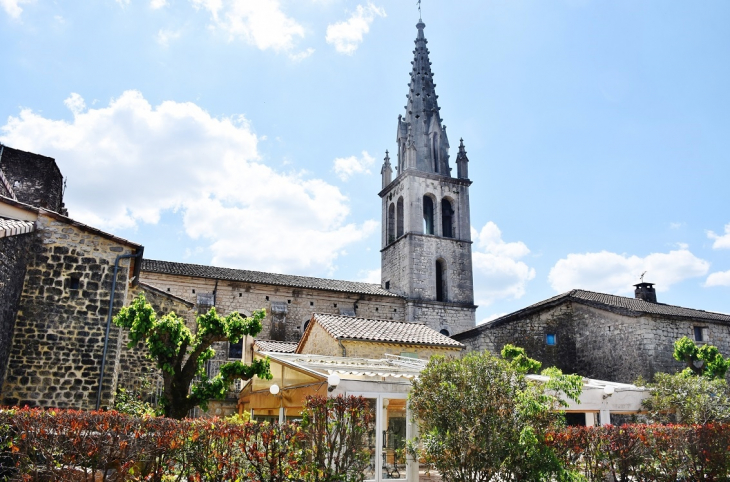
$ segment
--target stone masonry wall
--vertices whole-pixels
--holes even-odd
[[[3,146],[2,158],[0,158],[0,168],[9,182],[16,196],[18,201],[37,207],[43,208],[60,213],[63,209],[63,177],[53,158],[48,157]]]
[[[36,223],[36,243],[28,263],[26,279],[20,301],[9,365],[3,388],[3,404],[14,405],[47,406],[66,408],[91,409],[95,407],[111,287],[114,261],[117,255],[133,253],[133,247],[88,231],[51,216],[41,214]],[[120,341],[120,330],[111,326],[101,406],[109,406],[112,402],[116,384]],[[120,264],[114,310],[120,309],[126,300],[129,260],[123,260]]]
[[[342,356],[342,349],[339,345],[338,341],[331,336],[319,323],[316,323],[311,329],[302,348],[301,353],[331,356]]]
[[[142,342],[132,348],[127,347],[129,342],[127,330],[123,330],[121,340],[118,386],[128,389],[138,388],[144,380],[155,382],[161,379],[161,375],[154,362],[146,357],[148,351]],[[129,290],[129,297],[128,304],[141,293],[145,294],[145,299],[151,304],[158,316],[162,316],[173,311],[186,320],[186,324],[194,333],[196,328],[195,319],[194,305],[183,301],[158,290],[140,284]]]
[[[416,321],[426,325],[438,332],[446,330],[449,336],[472,329],[476,326],[475,315],[476,307],[450,303],[433,302],[423,301],[407,301],[407,319]]]
[[[346,351],[347,357],[351,357],[375,359],[385,358],[385,354],[395,355],[416,354],[419,359],[428,360],[433,355],[440,355],[456,357],[460,355],[461,350],[447,347],[435,347],[416,345],[389,343],[380,343],[360,341],[343,341]]]
[[[34,238],[33,233],[19,235],[0,238],[0,399],[2,395],[2,388],[12,344],[18,303],[22,291],[26,270],[26,266],[31,244]]]
[[[236,310],[248,316],[255,310],[263,308],[267,313],[259,339],[270,339],[272,312],[272,304],[276,303],[285,309],[285,340],[290,341],[298,341],[303,331],[304,323],[310,320],[313,312],[339,314],[341,310],[354,310],[356,316],[379,319],[390,319],[403,321],[405,316],[405,305],[403,299],[394,297],[366,295],[320,290],[228,281],[155,273],[142,271],[141,280],[169,293],[194,303],[198,302],[198,295],[216,292],[215,305],[218,312],[224,315]]]
[[[511,344],[524,348],[529,356],[543,362],[543,367],[556,366],[566,373],[577,373],[582,374],[581,367],[577,362],[576,343],[573,309],[570,302],[562,305],[535,313],[518,320],[510,321],[494,327],[479,328],[471,332],[454,336],[455,339],[466,345],[466,351],[482,351],[487,350],[498,357],[504,345]],[[546,337],[548,333],[556,335],[556,344],[551,346],[546,344]]]

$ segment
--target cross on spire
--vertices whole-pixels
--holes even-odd
[[[417,2],[419,14],[419,21],[423,20],[422,19],[421,10],[421,0],[418,0]]]

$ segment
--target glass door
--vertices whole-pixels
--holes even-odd
[[[367,436],[366,445],[370,451],[370,462],[365,474],[365,480],[371,482],[405,482],[407,478],[406,451],[406,429],[407,425],[406,406],[406,394],[351,393],[347,395],[364,396],[375,411],[375,423],[372,430]]]

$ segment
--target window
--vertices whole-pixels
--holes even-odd
[[[69,280],[69,289],[76,290],[80,289],[80,277],[76,276],[72,276]]]
[[[442,215],[442,234],[444,237],[453,238],[454,236],[453,222],[454,218],[454,211],[452,205],[450,201],[446,199],[442,199],[441,203]]]
[[[432,198],[429,196],[424,196],[423,199],[423,230],[424,234],[434,235],[434,206]]]
[[[397,238],[403,236],[404,232],[404,203],[402,195],[397,201],[397,217],[396,226],[397,224],[396,236]]]
[[[395,206],[392,202],[388,207],[387,226],[387,230],[386,234],[387,238],[385,243],[388,244],[395,241],[395,225],[396,221],[395,216]]]
[[[694,338],[696,342],[704,342],[708,341],[709,336],[708,335],[708,331],[709,331],[707,327],[694,327]]]
[[[385,289],[388,290],[390,289],[390,281],[386,281],[385,284]]]
[[[445,336],[450,336],[450,334],[449,330],[445,329],[441,329],[439,333]]]
[[[310,320],[306,320],[303,325],[302,332],[306,331],[307,328],[310,322]]]
[[[547,335],[546,333],[546,345],[551,346],[552,346],[556,345],[557,339],[557,338],[556,334],[552,333],[548,333]]]
[[[441,260],[437,260],[435,268],[436,270],[436,301],[446,301],[447,297],[446,295],[445,268],[445,262]]]
[[[413,352],[401,352],[400,355],[401,357],[412,358],[417,359],[418,357],[417,353]]]
[[[243,338],[237,343],[229,343],[228,356],[229,359],[233,359],[240,360],[243,358]]]

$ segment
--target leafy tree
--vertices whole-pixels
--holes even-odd
[[[501,351],[501,357],[510,362],[515,369],[522,373],[537,373],[542,366],[542,363],[528,357],[524,348],[514,346],[510,344],[506,344]]]
[[[519,358],[523,351],[508,360],[496,358],[487,352],[467,354],[463,359],[451,359],[435,356],[414,382],[409,399],[421,431],[422,448],[419,455],[423,457],[441,473],[444,480],[458,482],[484,482],[496,480],[568,480],[570,475],[546,443],[545,434],[564,426],[564,416],[559,409],[566,405],[560,394],[577,401],[582,389],[582,378],[574,375],[564,375],[557,369],[548,369],[542,372],[549,379],[538,381],[525,378],[525,366],[536,367],[536,362]],[[508,358],[513,351],[513,347],[508,350]]]
[[[673,356],[678,361],[684,362],[687,366],[682,372],[674,374],[659,373],[655,374],[653,383],[646,383],[641,379],[636,382],[637,385],[645,385],[652,390],[650,397],[644,400],[643,404],[652,420],[659,423],[669,423],[676,422],[690,424],[704,424],[714,422],[730,423],[730,390],[724,377],[730,367],[730,358],[725,359],[715,346],[709,345],[698,346],[686,336],[674,342]]]
[[[716,346],[708,345],[704,345],[699,347],[691,340],[686,336],[674,342],[674,349],[673,356],[677,361],[684,362],[687,366],[684,371],[697,375],[702,375],[711,379],[717,379],[724,378],[730,366],[730,358],[726,359],[720,354]]]
[[[172,312],[159,318],[151,306],[145,299],[144,294],[140,294],[128,307],[124,307],[114,318],[115,325],[129,329],[130,349],[143,340],[149,352],[147,357],[156,363],[162,374],[164,383],[162,401],[165,416],[180,419],[184,418],[195,405],[207,410],[207,402],[216,399],[222,399],[230,386],[237,379],[249,379],[255,376],[266,379],[271,379],[268,360],[256,360],[249,366],[239,361],[223,364],[218,375],[211,378],[206,376],[204,368],[206,362],[214,357],[215,352],[211,345],[216,342],[229,341],[236,344],[244,335],[256,336],[262,329],[261,321],[265,315],[264,309],[255,311],[252,317],[244,318],[236,311],[224,317],[217,314],[214,308],[196,318],[197,329],[194,334],[186,325],[184,319]],[[201,378],[193,384],[196,376]]]

